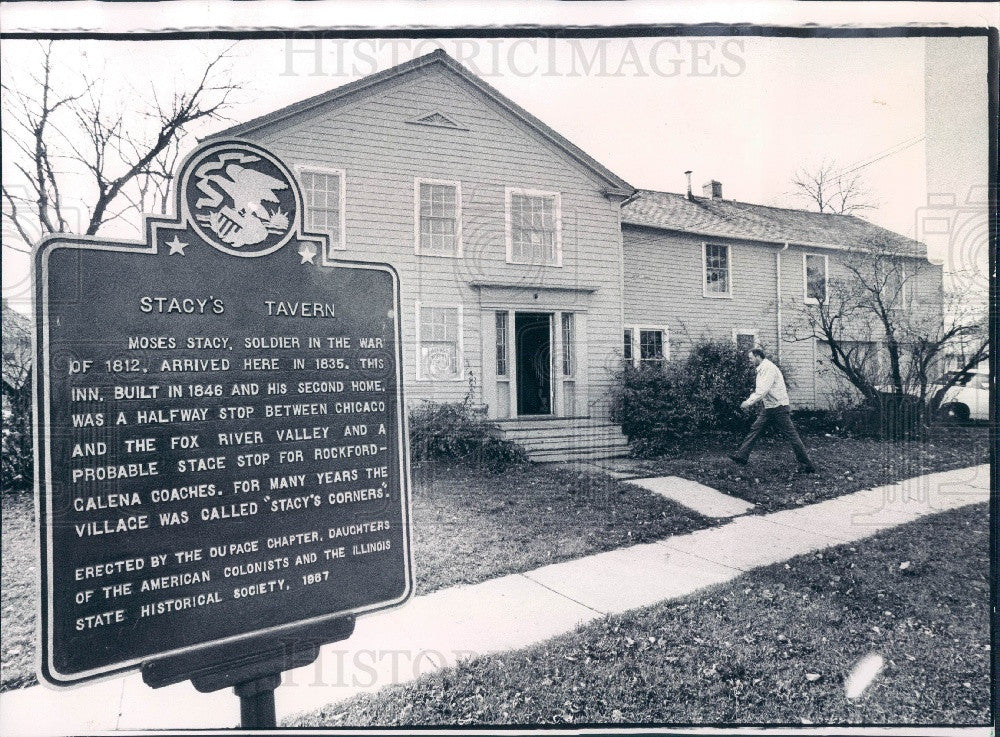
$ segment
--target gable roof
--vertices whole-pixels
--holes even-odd
[[[627,197],[635,193],[635,188],[560,134],[471,72],[441,49],[396,66],[228,128],[206,137],[205,140],[227,137],[240,137],[320,107],[342,104],[381,85],[431,67],[437,66],[451,73],[471,86],[493,103],[521,121],[527,127],[605,182],[610,193]]]
[[[872,238],[884,239],[892,249],[902,255],[927,258],[927,247],[921,243],[851,215],[842,215],[760,205],[732,200],[695,197],[688,199],[685,195],[639,189],[636,196],[622,207],[622,223],[714,237],[720,237],[827,248],[843,249],[855,247]]]

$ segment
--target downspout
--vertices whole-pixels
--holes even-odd
[[[776,252],[776,324],[777,330],[775,350],[775,357],[780,364],[781,356],[782,328],[782,317],[781,308],[782,304],[781,283],[781,253],[789,248],[789,243],[785,242],[783,246]]]

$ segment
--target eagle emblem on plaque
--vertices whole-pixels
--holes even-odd
[[[228,142],[204,150],[190,163],[184,185],[184,197],[191,224],[206,241],[219,250],[235,256],[261,256],[275,251],[287,242],[294,233],[300,206],[298,193],[286,168],[264,150],[243,142]]]

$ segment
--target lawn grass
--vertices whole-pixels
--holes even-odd
[[[297,719],[291,726],[372,726],[465,724],[763,724],[987,724],[989,720],[989,517],[987,505],[980,504],[936,515],[879,534],[868,540],[809,554],[749,573],[696,595],[601,620],[529,649],[474,659],[405,684],[351,699]],[[843,680],[859,660],[868,655],[882,656],[885,667],[858,699],[846,698]]]
[[[638,487],[598,475],[581,474],[552,467],[527,465],[496,475],[460,466],[426,462],[413,468],[413,554],[416,570],[416,595],[443,588],[537,568],[545,564],[708,527],[717,522]],[[34,684],[35,558],[33,501],[30,494],[10,493],[3,496],[3,655],[0,691]]]
[[[600,474],[550,466],[530,465],[494,475],[461,464],[423,463],[413,468],[413,529],[417,595],[460,584],[474,583],[501,575],[530,570],[546,564],[692,531],[719,523],[630,484],[619,482]],[[823,472],[817,476],[798,476],[790,450],[771,438],[761,441],[748,468],[735,467],[726,457],[739,438],[722,436],[678,443],[675,453],[637,462],[645,475],[679,475],[756,503],[758,513],[806,504],[928,472],[983,463],[989,446],[986,427],[941,427],[926,444],[901,444],[817,435],[803,437]],[[34,683],[35,560],[33,501],[30,493],[5,492],[2,501],[3,573],[0,601],[3,650],[0,666],[0,691]]]
[[[3,493],[2,502],[0,540],[2,547],[2,564],[0,568],[0,632],[3,636],[0,651],[0,691],[36,684],[34,669],[35,641],[36,574],[37,556],[35,544],[33,496],[31,492],[8,491]]]
[[[864,489],[885,485],[926,473],[989,463],[989,429],[986,425],[942,426],[934,427],[925,441],[881,441],[873,439],[803,434],[803,441],[820,473],[814,475],[800,474],[790,447],[777,437],[766,437],[758,443],[747,467],[738,466],[726,457],[738,447],[741,437],[731,434],[721,434],[690,441],[678,441],[671,451],[658,457],[634,461],[635,472],[650,476],[674,475],[693,480],[756,504],[755,513],[766,513],[821,501]]]
[[[604,475],[581,473],[552,466],[526,465],[495,475],[476,472],[465,466],[426,462],[413,470],[413,546],[418,595],[460,584],[473,583],[510,573],[526,571],[555,562],[708,527],[717,522],[634,485],[618,482]]]

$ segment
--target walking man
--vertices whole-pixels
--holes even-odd
[[[816,469],[808,456],[805,448],[791,420],[788,393],[782,373],[777,366],[766,358],[765,353],[761,348],[755,347],[748,354],[756,367],[756,382],[755,391],[739,406],[745,410],[757,403],[762,402],[762,408],[750,430],[737,451],[728,457],[738,465],[746,465],[753,448],[762,433],[768,425],[773,425],[778,431],[791,445],[802,473],[815,473]]]

